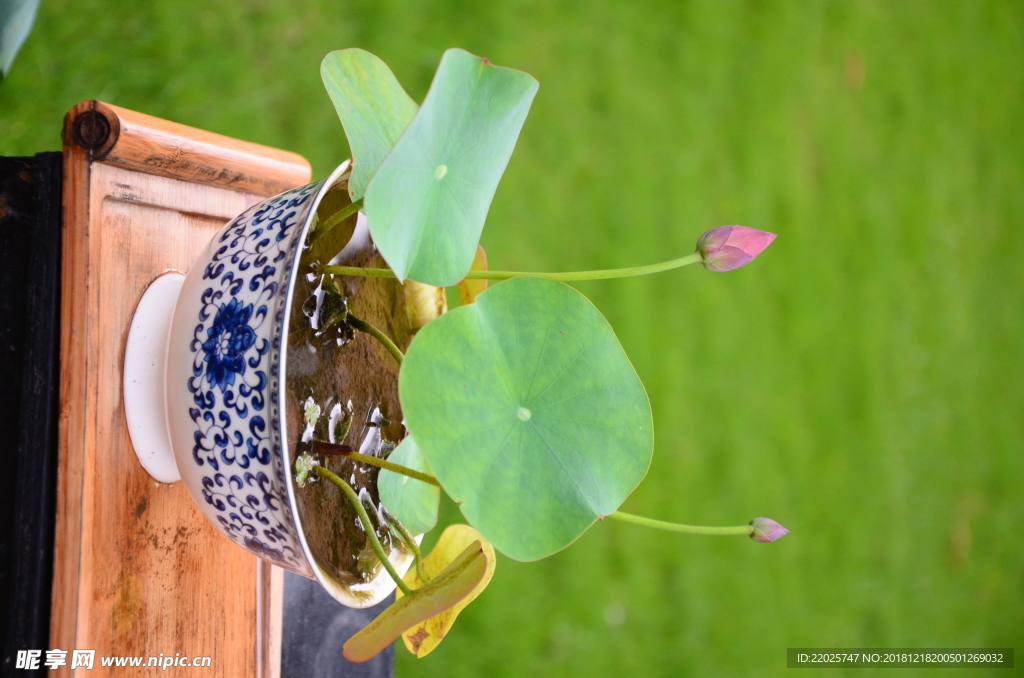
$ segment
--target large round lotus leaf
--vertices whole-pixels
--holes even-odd
[[[375,244],[400,281],[406,278],[434,286],[454,286],[469,272],[490,203],[508,162],[539,84],[525,72],[495,66],[462,50],[452,49],[445,52],[425,101],[380,166],[366,189],[364,209]]]
[[[583,295],[561,282],[525,277],[499,283],[477,297],[474,304],[460,307],[425,326],[411,344],[400,372],[400,396],[406,423],[440,484],[460,506],[466,519],[500,551],[519,561],[543,558],[569,545],[600,517],[614,512],[642,479],[649,467],[653,443],[652,415],[645,390],[607,321]]]
[[[393,146],[417,111],[417,105],[406,93],[388,67],[377,57],[357,47],[332,52],[326,55],[321,64],[321,77],[344,127],[353,157],[353,169],[349,184],[350,197],[354,201],[363,197],[366,188],[381,162]]]

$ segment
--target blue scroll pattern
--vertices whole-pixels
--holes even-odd
[[[202,293],[201,308],[189,347],[194,356],[187,387],[192,397],[191,418],[195,425],[192,454],[195,464],[204,468],[202,496],[218,512],[217,519],[226,534],[245,548],[289,570],[311,575],[299,544],[287,497],[277,393],[281,385],[278,378],[286,297],[292,265],[303,225],[320,182],[292,190],[252,207],[227,225],[214,240],[215,251],[202,276],[210,284]]]

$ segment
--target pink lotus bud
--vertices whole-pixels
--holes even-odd
[[[777,540],[789,533],[789,530],[773,520],[762,517],[751,520],[750,524],[753,528],[753,532],[749,535],[754,541],[762,543],[769,543]]]
[[[698,241],[696,250],[702,255],[704,268],[716,272],[725,272],[739,268],[749,263],[755,258],[776,238],[776,234],[742,226],[723,226],[705,232]]]

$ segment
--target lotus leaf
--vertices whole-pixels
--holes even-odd
[[[649,467],[653,444],[652,414],[645,390],[609,324],[588,299],[565,283],[523,276],[497,284],[478,296],[473,304],[460,307],[426,325],[413,340],[400,372],[399,391],[407,426],[442,487],[459,503],[466,519],[500,551],[519,561],[543,558],[569,545],[599,518],[614,512],[642,479]]]
[[[484,576],[472,591],[456,605],[406,630],[402,635],[404,643],[409,651],[421,659],[435,649],[451,628],[459,613],[484,590],[492,578],[496,564],[496,559],[493,547],[474,529],[466,525],[450,525],[442,534],[438,542],[422,564],[425,575],[430,578],[435,577],[460,555],[471,544],[476,541],[480,542],[487,558],[487,570]],[[423,586],[416,569],[412,567],[403,578],[409,586],[415,590]],[[396,599],[401,599],[402,593],[399,589],[396,593]]]
[[[469,272],[490,203],[508,162],[539,84],[525,72],[499,67],[459,49],[446,50],[424,102],[375,173],[366,190],[364,208],[375,244],[400,281],[407,278],[435,286],[454,286]]]
[[[383,468],[378,475],[377,486],[381,502],[390,513],[396,517],[411,534],[416,535],[425,533],[432,529],[437,522],[440,493],[439,488],[408,476],[399,474]],[[430,468],[410,435],[388,456],[388,461],[425,473],[430,474]]]
[[[409,97],[386,64],[376,56],[358,48],[350,48],[329,53],[323,60],[321,66],[321,77],[344,127],[353,157],[353,169],[348,188],[352,202],[362,198],[369,183],[381,163],[412,119],[418,108],[415,102]]]
[[[472,595],[481,580],[488,574],[487,556],[480,542],[473,542],[446,568],[436,577],[412,595],[397,600],[367,626],[350,638],[343,647],[343,655],[352,662],[364,662],[376,655],[408,629],[456,605],[468,596]]]

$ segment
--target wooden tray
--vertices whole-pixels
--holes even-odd
[[[93,670],[76,669],[75,674],[93,677],[121,671],[100,666],[100,656],[167,656],[211,656],[212,666],[189,675],[266,678],[279,672],[282,573],[228,541],[199,514],[181,483],[157,484],[137,462],[128,436],[122,404],[121,371],[129,320],[147,284],[167,270],[187,271],[195,255],[224,223],[259,200],[310,181],[310,165],[301,156],[176,124],[95,101],[85,101],[67,113],[64,131],[64,211],[62,280],[60,430],[53,596],[50,648],[70,651],[57,675],[70,675],[71,650],[97,650]],[[128,669],[135,675],[170,675],[157,668]]]

